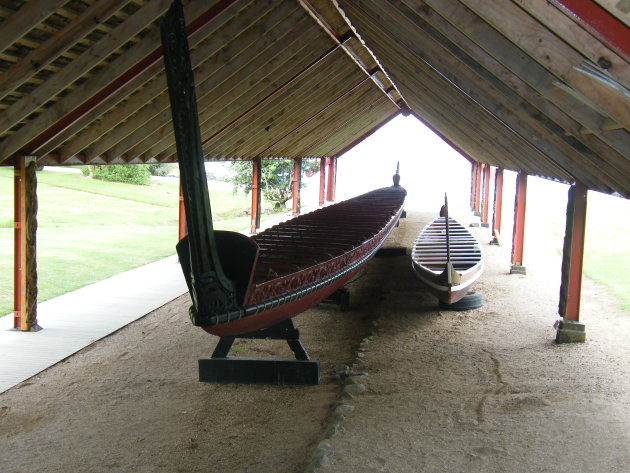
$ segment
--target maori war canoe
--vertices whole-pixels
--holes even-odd
[[[393,186],[375,190],[349,200],[314,211],[273,227],[253,237],[248,237],[239,233],[214,230],[208,193],[196,103],[193,74],[185,31],[185,23],[180,2],[176,0],[162,22],[161,31],[166,72],[186,215],[188,235],[177,244],[177,251],[192,300],[190,314],[192,322],[210,333],[223,337],[229,337],[249,333],[272,326],[290,318],[320,302],[341,287],[360,271],[380,247],[397,223],[403,209],[406,190],[397,184],[399,176],[395,173]]]

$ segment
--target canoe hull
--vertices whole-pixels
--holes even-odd
[[[225,322],[210,325],[202,324],[202,328],[209,333],[220,336],[232,336],[251,332],[268,327],[299,314],[320,302],[342,287],[361,271],[382,245],[396,225],[402,212],[405,194],[401,194],[391,212],[378,226],[378,230],[359,244],[350,246],[340,254],[290,274],[264,281],[253,282],[246,296],[244,306],[233,314],[229,314]],[[257,237],[259,242],[265,242],[264,231]]]
[[[444,217],[440,217],[431,222],[421,231],[416,240],[412,252],[412,266],[415,274],[424,284],[442,303],[450,305],[460,301],[470,290],[475,281],[479,278],[483,270],[481,249],[476,239],[460,224],[453,219],[449,219],[450,246],[447,252],[445,233],[446,229]],[[447,253],[451,255],[450,260],[455,272],[450,278],[447,269]]]

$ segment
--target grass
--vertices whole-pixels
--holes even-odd
[[[587,277],[604,285],[621,301],[622,307],[626,310],[630,310],[630,248],[628,244],[628,222],[630,203],[626,200],[590,191],[587,206],[587,221],[584,266],[584,272]]]
[[[39,302],[153,261],[174,254],[178,228],[178,184],[158,182],[148,186],[141,186],[92,180],[77,174],[43,171],[38,173],[38,231],[37,238]],[[0,167],[0,315],[11,312],[13,303],[13,169]],[[251,205],[246,195],[212,189],[210,193],[216,229],[239,231],[249,227],[250,217],[242,212]]]

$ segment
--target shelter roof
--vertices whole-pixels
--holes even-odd
[[[478,0],[189,0],[185,7],[206,159],[215,160],[338,156],[399,113],[414,114],[469,159],[566,182],[581,180],[591,189],[630,197],[630,19],[618,2],[610,0],[504,0],[493,2]],[[41,164],[174,162],[176,158],[160,44],[159,23],[171,0],[0,0],[0,163],[7,165],[16,154],[36,156]]]

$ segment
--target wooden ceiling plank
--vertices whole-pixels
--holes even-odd
[[[212,77],[196,86],[201,134],[203,139],[217,132],[252,107],[264,97],[270,94],[288,80],[306,68],[320,52],[313,52],[313,47],[320,48],[327,45],[319,41],[320,33],[316,27],[301,22],[279,39],[279,43],[291,53],[286,54],[284,49],[277,51],[276,56],[259,55],[219,83],[215,83]],[[176,153],[169,112],[158,120],[152,120],[160,125],[158,134],[163,139],[144,140],[142,147],[136,144],[130,153],[145,152],[151,154],[164,154],[171,155]],[[301,34],[292,34],[299,30]]]
[[[14,13],[1,23],[2,34],[0,36],[0,52],[4,51],[14,42],[26,34],[33,28],[42,22],[68,1],[66,0],[36,0],[25,4],[24,6]]]
[[[473,60],[478,62],[494,76],[495,80],[510,88],[531,106],[522,104],[535,119],[545,121],[550,128],[555,124],[571,136],[575,138],[594,152],[602,156],[606,156],[611,163],[618,162],[623,158],[622,152],[630,149],[630,136],[626,133],[616,135],[603,133],[586,137],[579,135],[583,126],[558,106],[545,98],[528,84],[468,38],[460,31],[428,8],[416,8],[408,7],[461,49]],[[601,126],[601,131],[608,131],[612,129]]]
[[[625,130],[602,132],[600,128],[607,118],[572,97],[560,92],[558,88],[553,85],[554,77],[540,65],[522,52],[515,45],[499,34],[492,28],[473,13],[454,0],[426,0],[422,2],[415,0],[403,0],[417,11],[421,11],[427,5],[436,13],[466,36],[475,44],[504,66],[565,113],[571,117],[583,127],[594,130],[595,135],[623,155],[627,154],[629,136]]]
[[[300,120],[299,116],[303,114],[308,115],[314,112],[333,97],[339,94],[339,90],[361,81],[364,76],[359,72],[341,51],[337,49],[336,53],[329,55],[310,70],[308,74],[301,75],[255,110],[250,112],[221,135],[216,137],[204,146],[204,152],[211,154],[216,150],[224,147],[231,150],[239,150],[238,154],[245,156],[256,156],[259,142],[269,143],[277,133],[281,135],[294,120]]]
[[[345,143],[341,149],[338,145],[333,148],[329,148],[327,155],[338,158],[371,136],[396,117],[402,112],[399,110],[393,110],[391,114],[383,119],[379,110],[377,122],[375,124],[373,119],[364,125],[365,130],[357,130],[351,138],[353,140],[348,143]],[[343,140],[347,142],[347,139]]]
[[[271,156],[283,156],[290,155],[303,147],[299,143],[324,133],[327,128],[334,128],[358,111],[359,106],[369,105],[382,96],[381,91],[376,91],[372,84],[367,77],[356,76],[357,82],[353,87],[339,91],[323,102],[318,100],[319,107],[310,110],[305,114],[295,117],[283,117],[286,125],[277,124],[275,134],[272,138],[262,136],[260,140],[250,145],[258,157]]]
[[[16,89],[44,67],[48,65],[88,34],[100,22],[110,17],[113,13],[124,5],[116,2],[99,2],[87,9],[75,20],[64,28],[58,31],[46,41],[21,59],[7,71],[0,75],[0,99],[4,98],[7,94]]]
[[[382,121],[384,116],[397,115],[401,112],[381,95],[370,94],[370,98],[364,101],[356,100],[341,112],[324,120],[324,116],[319,120],[311,133],[304,133],[287,143],[286,148],[276,150],[276,154],[288,154],[297,150],[304,154],[311,154],[318,150],[324,156],[331,156],[355,141],[358,136],[364,134],[365,130]]]
[[[217,111],[230,109],[229,105],[220,99],[231,90],[237,91],[240,96],[250,87],[264,85],[267,77],[291,56],[287,56],[282,52],[273,52],[280,45],[294,51],[299,51],[316,39],[316,29],[309,26],[305,15],[291,16],[282,18],[275,14],[274,21],[279,21],[278,25],[270,24],[268,29],[262,37],[257,28],[246,32],[240,40],[228,45],[226,49],[201,65],[195,72],[197,78],[196,93],[198,102],[199,118],[202,129],[202,137],[205,136],[203,125],[208,119],[206,109],[215,107]],[[166,109],[151,119],[148,127],[144,127],[142,133],[132,134],[115,148],[107,151],[108,154],[140,154],[145,153],[156,154],[174,144],[171,124],[170,109]],[[255,42],[252,46],[247,47],[249,41]],[[168,103],[168,96],[164,96]]]
[[[513,0],[524,10],[560,37],[570,46],[595,64],[599,65],[609,75],[627,88],[630,88],[630,65],[627,60],[608,47],[584,29],[575,27],[575,22],[560,10],[546,0]],[[626,40],[630,42],[630,28],[626,33]]]
[[[367,64],[363,60],[357,52],[346,43],[334,29],[331,24],[313,5],[309,0],[297,0],[305,10],[322,28],[344,51],[355,63],[362,72],[368,76],[385,96],[393,102],[399,109],[402,105],[398,103],[396,99],[387,89],[390,84],[395,88],[396,86],[391,81],[386,85],[377,80]],[[381,72],[387,77],[387,73],[381,68],[376,58],[373,58]]]
[[[439,97],[433,108],[437,110],[442,110],[441,114],[468,128],[467,137],[474,139],[474,133],[487,133],[486,141],[500,150],[499,155],[518,157],[518,166],[513,163],[503,167],[510,169],[517,167],[529,169],[534,169],[534,156],[543,157],[555,171],[551,176],[562,176],[566,179],[568,174],[538,150],[520,136],[516,134],[510,129],[501,124],[484,109],[477,106],[471,108],[471,100],[459,91],[455,94],[445,92],[445,86],[444,79],[438,77],[435,73],[427,75],[425,71],[417,67],[409,68],[416,60],[411,54],[400,48],[394,40],[385,35],[378,37],[378,46],[372,46],[381,57],[391,57],[397,55],[402,55],[388,66],[393,77],[405,77],[409,83],[416,84],[420,86],[413,91],[420,90],[416,96],[422,97],[427,102]],[[348,1],[343,4],[352,21],[363,20],[357,25],[364,36],[368,33],[378,35],[381,26],[376,26],[376,30],[370,31],[369,17],[365,16],[364,9],[356,7],[353,3]],[[485,152],[497,156],[496,152],[492,153],[488,145],[484,145]],[[400,73],[394,71],[394,67],[402,67]],[[506,163],[503,157],[495,157],[502,162]],[[453,115],[453,109],[458,113]],[[387,47],[386,52],[381,49]],[[520,148],[521,152],[514,152]],[[446,90],[452,87],[448,86]]]
[[[430,7],[430,11],[436,13],[458,30],[484,51],[546,98],[556,90],[553,83],[556,78],[542,66],[525,54],[513,43],[507,38],[501,35],[489,25],[472,12],[455,0],[402,0],[417,12]],[[576,120],[584,126],[590,127],[597,126],[607,118],[595,110],[589,109],[581,115],[576,116],[572,114]],[[575,100],[571,102],[559,103],[555,104],[566,113],[570,113],[574,108],[583,109],[585,105]]]
[[[625,94],[619,94],[613,89],[600,85],[600,83],[580,74],[575,68],[582,65],[584,57],[559,39],[545,28],[534,18],[510,2],[489,2],[481,0],[458,0],[504,36],[512,41],[527,54],[538,62],[562,81],[600,107],[612,118],[624,125],[626,129],[630,130],[630,98],[625,98]]]
[[[298,141],[305,136],[312,136],[316,134],[318,130],[322,128],[322,123],[329,123],[333,128],[337,126],[336,120],[341,119],[344,114],[355,115],[354,105],[358,102],[365,103],[365,93],[360,93],[370,90],[366,87],[368,78],[366,77],[334,99],[329,103],[315,113],[305,118],[300,116],[299,122],[293,123],[291,129],[278,138],[257,154],[258,158],[267,155],[280,155],[287,154],[287,152],[282,153],[274,150],[283,149],[296,149]]]
[[[79,78],[161,15],[168,9],[171,0],[158,0],[149,4],[144,8],[135,13],[129,20],[121,24],[113,31],[82,54],[74,61],[62,69],[50,80],[13,105],[0,115],[0,133],[3,133],[71,84]]]
[[[76,92],[64,97],[63,101],[48,109],[30,121],[28,127],[23,127],[0,143],[0,163],[20,150],[27,154],[32,154],[30,150],[37,149],[80,118],[91,109],[112,95],[116,94],[122,87],[144,72],[154,64],[162,61],[159,32],[154,30],[132,49],[112,62],[108,68],[86,80]],[[221,21],[226,13],[230,13],[231,9],[243,5],[235,0],[220,0],[208,8],[204,1],[189,3],[185,9],[185,13],[188,18],[196,18],[186,26],[189,37],[192,41],[210,24]]]
[[[274,9],[268,14],[272,2],[256,2],[253,7],[247,11],[247,15],[242,15],[225,25],[219,34],[202,43],[191,51],[191,59],[197,79],[196,93],[200,98],[208,86],[204,79],[212,74],[212,78],[217,81],[223,80],[239,68],[243,57],[256,57],[272,42],[275,34],[273,28],[279,24],[290,25],[295,21],[288,18],[292,12],[298,11],[296,6],[281,4],[281,8]],[[170,110],[165,78],[162,70],[157,78],[136,96],[131,99],[119,113],[114,112],[112,117],[108,117],[107,123],[109,134],[91,145],[85,152],[88,157],[102,154],[110,156],[125,154],[140,140],[144,139],[163,124],[161,120],[155,120],[157,116],[167,117],[162,112]],[[79,152],[89,145],[86,138],[78,137],[78,142],[69,146],[61,155],[65,156]],[[270,29],[265,35],[260,36],[260,31],[251,27],[255,24]],[[122,125],[113,126],[123,118],[128,118]],[[225,37],[234,38],[229,44],[225,44]],[[93,132],[89,138],[96,138]],[[258,22],[263,17],[265,22]]]
[[[340,126],[327,128],[328,133],[311,143],[305,143],[305,147],[300,156],[321,157],[339,156],[345,148],[350,149],[374,133],[383,126],[400,113],[400,109],[387,102],[381,93],[377,103],[372,104],[349,119],[340,124]]]
[[[465,55],[453,44],[419,19],[401,18],[401,12],[383,8],[384,4],[380,2],[378,11],[374,12],[381,21],[381,25],[396,25],[394,30],[389,29],[388,34],[414,54],[419,65],[433,69],[495,117],[580,181],[588,178],[585,169],[597,168],[612,180],[617,180],[619,185],[630,186],[630,179],[625,182],[619,176],[617,169],[574,138],[565,136],[561,128],[541,119],[539,110],[533,117],[527,110],[532,107],[509,88],[498,81],[478,63]],[[363,6],[363,12],[368,13],[372,10]]]
[[[338,52],[339,47],[335,45],[311,61],[308,65],[293,76],[288,78],[284,82],[260,99],[248,109],[215,132],[203,139],[204,146],[209,143],[219,138],[243,120],[248,117],[257,110],[265,106],[269,101],[282,94],[287,89],[291,87],[298,80],[306,76],[323,61]]]

